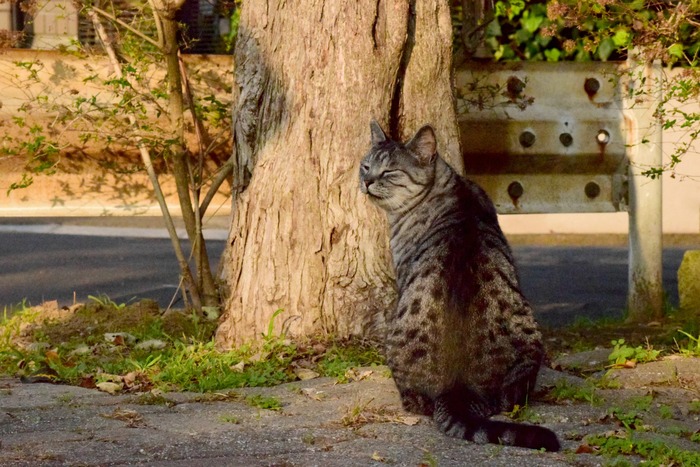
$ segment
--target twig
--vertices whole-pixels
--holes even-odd
[[[127,23],[115,16],[97,7],[93,6],[91,10],[108,19],[118,24],[125,29],[134,34],[158,48],[162,48],[162,44],[134,28]],[[87,15],[90,15],[89,11]]]

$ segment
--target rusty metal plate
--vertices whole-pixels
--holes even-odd
[[[492,64],[468,62],[455,72],[458,118],[466,174],[485,188],[501,213],[588,212],[605,212],[625,210],[627,162],[621,79],[624,69],[619,63],[538,63],[516,62]]]

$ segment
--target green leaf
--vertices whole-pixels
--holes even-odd
[[[546,49],[548,50],[544,50],[544,54],[548,62],[558,62],[561,56],[561,51],[558,49]]]
[[[608,57],[616,50],[615,44],[612,38],[608,37],[601,41],[598,47],[597,52],[598,57],[603,61],[607,61]]]
[[[683,48],[684,50],[683,44],[679,43],[675,43],[668,48],[668,52],[671,56],[679,58],[683,58],[684,57]]]
[[[615,33],[612,39],[616,47],[626,47],[630,42],[632,37],[629,31],[624,28],[619,28]]]
[[[523,17],[520,21],[522,27],[530,33],[536,32],[544,20],[544,17],[540,16],[530,16],[526,10]]]
[[[502,32],[500,24],[498,21],[495,20],[490,22],[487,26],[485,30],[485,33],[486,37],[498,37],[502,35]]]

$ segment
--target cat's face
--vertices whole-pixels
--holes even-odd
[[[436,145],[434,131],[428,126],[421,128],[411,141],[404,145],[388,139],[379,125],[374,121],[370,124],[372,132],[372,147],[361,163],[359,173],[361,192],[369,196],[372,201],[380,207],[391,213],[400,212],[415,204],[415,200],[422,196],[432,185],[435,174]]]

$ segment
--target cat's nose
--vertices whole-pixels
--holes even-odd
[[[370,188],[368,187],[374,183],[374,182],[375,181],[369,178],[365,178],[363,181],[365,188]]]

